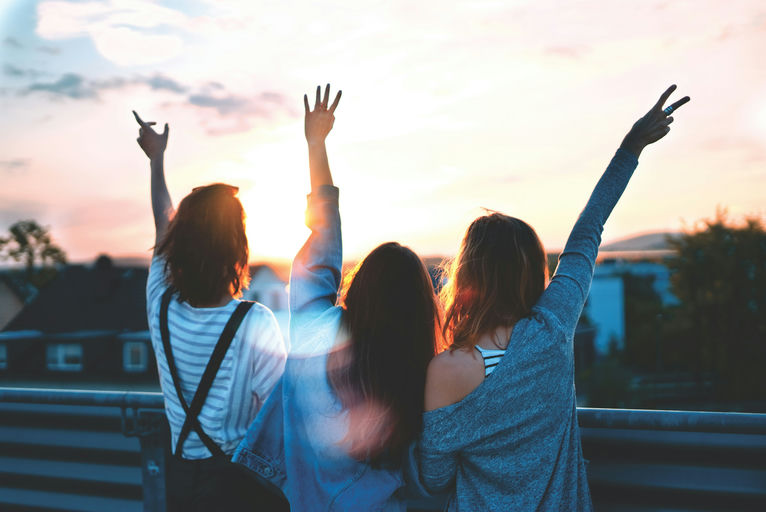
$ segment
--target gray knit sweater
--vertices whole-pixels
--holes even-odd
[[[604,223],[623,192],[637,164],[637,157],[620,148],[609,164],[574,226],[560,259],[555,275],[528,317],[521,320],[514,326],[508,349],[493,373],[460,402],[425,413],[423,431],[419,446],[421,479],[428,489],[435,492],[453,488],[447,509],[451,511],[588,511],[592,509],[577,421],[574,382],[573,338],[576,325],[588,294]]]

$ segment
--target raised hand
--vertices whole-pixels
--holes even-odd
[[[134,110],[132,112],[137,122],[140,126],[139,131],[139,136],[136,140],[149,159],[154,159],[163,156],[167,143],[169,132],[169,127],[166,122],[163,133],[159,134],[151,127],[157,123],[153,122],[144,122]]]
[[[642,117],[635,123],[622,142],[621,147],[629,151],[635,155],[639,156],[644,147],[659,140],[669,133],[670,129],[669,125],[674,121],[673,117],[669,115],[691,99],[686,96],[664,109],[663,106],[675,89],[677,85],[671,85],[661,96],[656,104]]]
[[[333,127],[334,121],[334,112],[337,107],[343,91],[338,92],[332,104],[328,109],[328,104],[330,89],[330,84],[327,84],[323,99],[321,97],[321,87],[317,85],[315,103],[313,112],[309,109],[309,103],[307,95],[304,95],[305,119],[305,134],[307,141],[310,145],[323,142]]]

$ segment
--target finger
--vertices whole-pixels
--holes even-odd
[[[304,94],[304,102],[305,112],[307,115],[310,111],[309,103],[308,101],[307,94]]]
[[[164,127],[163,136],[166,140],[169,134],[169,127],[168,123],[165,123]]]
[[[145,126],[149,127],[150,126],[156,125],[158,123],[154,122],[149,122],[145,123]]]
[[[677,101],[668,107],[669,108],[671,112],[673,112],[683,105],[690,101],[690,97],[689,96],[685,96],[685,97]]]
[[[145,124],[136,112],[136,111],[133,110],[132,112],[135,118],[139,125],[144,126],[145,126]]]
[[[338,91],[333,103],[329,109],[330,114],[331,113],[335,113],[334,112],[338,105],[341,98],[342,92],[343,91]]]
[[[666,126],[670,124],[674,121],[674,118],[672,116],[668,116],[663,122],[664,126]]]
[[[329,100],[330,83],[329,85],[329,82],[326,86],[323,102],[322,102],[324,107],[326,108]]]
[[[321,101],[320,95],[321,97],[321,86],[317,86],[316,93],[315,103],[314,107],[315,111],[319,106]]]
[[[676,88],[677,86],[673,84],[663,93],[658,101],[655,106],[655,109],[660,110],[662,110],[662,107],[672,93]]]
[[[142,137],[144,133],[144,128],[140,128],[139,131],[139,136]]]

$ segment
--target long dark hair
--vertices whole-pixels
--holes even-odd
[[[349,416],[349,430],[345,440],[352,457],[378,465],[399,465],[404,449],[420,432],[426,371],[428,364],[440,347],[440,314],[431,279],[422,261],[411,249],[393,242],[379,245],[345,278],[340,302],[344,309],[344,326],[350,338],[343,348],[331,354],[328,360],[328,379]]]
[[[157,253],[166,257],[165,266],[169,284],[179,292],[179,301],[186,301],[193,306],[209,305],[217,302],[228,293],[236,297],[249,282],[248,265],[249,250],[245,229],[245,214],[237,195],[238,187],[217,183],[196,188],[182,200],[162,239],[157,248]]]
[[[467,230],[458,254],[448,267],[446,284],[439,293],[445,310],[444,331],[445,338],[449,340],[451,349],[471,347],[477,343],[480,336],[503,326],[510,326],[529,314],[547,285],[548,275],[547,260],[543,246],[534,229],[522,220],[496,212],[492,212],[474,220]]]

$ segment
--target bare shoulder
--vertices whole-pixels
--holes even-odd
[[[453,351],[447,350],[434,357],[430,363],[427,370],[425,396],[425,411],[433,410],[459,402],[474,390],[484,379],[484,366],[482,358],[472,349],[458,349]]]

